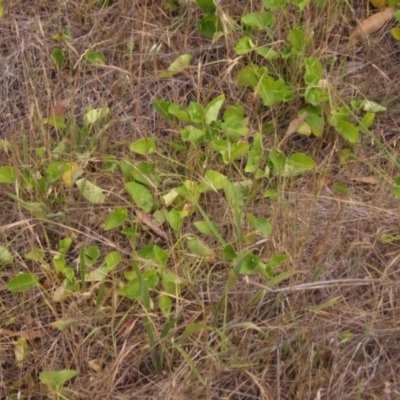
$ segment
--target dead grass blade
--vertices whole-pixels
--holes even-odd
[[[355,29],[351,35],[351,39],[358,41],[366,40],[370,34],[376,32],[382,28],[394,15],[395,10],[391,7],[387,7],[387,8],[363,20]]]
[[[46,336],[46,332],[42,329],[34,329],[22,331],[13,331],[6,329],[1,329],[0,332],[2,334],[9,337],[21,337],[27,340],[32,340]]]
[[[291,121],[287,129],[286,133],[286,137],[295,133],[300,126],[304,123],[307,117],[307,112],[304,112],[298,117]]]

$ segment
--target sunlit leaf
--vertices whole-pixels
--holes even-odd
[[[39,286],[39,279],[36,274],[28,273],[23,273],[16,276],[9,281],[6,286],[7,290],[11,292],[24,292],[34,287]]]
[[[94,204],[100,204],[104,203],[105,200],[105,196],[102,189],[92,183],[86,179],[83,178],[78,180],[75,183],[79,189],[82,196],[90,202]]]

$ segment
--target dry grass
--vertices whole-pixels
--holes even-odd
[[[57,204],[57,188],[38,197],[32,192],[10,187],[0,193],[0,243],[11,247],[16,262],[0,270],[0,326],[9,331],[45,332],[42,336],[28,341],[29,353],[20,367],[15,363],[15,337],[0,332],[0,397],[6,399],[31,399],[56,398],[38,379],[41,370],[76,369],[79,375],[65,385],[64,396],[69,399],[372,399],[400,400],[400,356],[396,346],[400,343],[400,294],[398,286],[400,258],[399,242],[382,243],[381,234],[398,235],[399,226],[399,202],[391,193],[391,184],[399,171],[375,141],[365,135],[355,151],[355,159],[349,164],[340,163],[339,154],[349,144],[328,130],[321,139],[291,136],[282,149],[287,155],[301,150],[316,160],[318,170],[295,180],[276,179],[273,183],[280,197],[272,201],[260,196],[270,183],[264,183],[246,211],[269,218],[275,230],[269,239],[254,246],[259,237],[243,244],[266,261],[279,252],[291,255],[279,272],[299,271],[270,291],[259,277],[239,278],[225,299],[224,293],[231,265],[217,258],[206,260],[191,256],[178,241],[174,246],[146,231],[135,240],[102,228],[106,216],[115,205],[124,205],[121,173],[103,174],[104,154],[114,154],[118,160],[129,154],[128,143],[142,137],[156,137],[165,160],[160,165],[163,181],[156,195],[166,193],[172,183],[200,177],[203,171],[196,151],[176,161],[165,143],[179,136],[176,127],[161,119],[152,108],[154,96],[186,106],[191,100],[204,104],[224,92],[228,104],[243,103],[254,131],[272,120],[278,135],[265,136],[265,149],[281,141],[288,124],[303,105],[297,101],[268,108],[233,80],[238,67],[249,60],[236,61],[233,49],[242,32],[238,29],[215,43],[201,37],[195,26],[202,13],[191,3],[186,16],[164,11],[159,0],[121,0],[102,10],[87,0],[14,2],[5,2],[5,16],[0,21],[0,139],[7,139],[20,150],[0,151],[0,165],[10,165],[40,171],[57,158],[52,151],[62,135],[41,122],[55,100],[71,98],[68,117],[79,125],[86,106],[111,107],[113,123],[94,149],[85,175],[110,193],[105,204],[93,206],[80,197],[76,189],[65,190],[63,204]],[[399,47],[387,33],[389,26],[366,43],[350,46],[347,39],[357,20],[366,14],[366,0],[340,8],[334,0],[326,1],[322,12],[309,6],[301,20],[305,30],[314,32],[314,43],[308,54],[330,62],[325,65],[327,78],[337,83],[333,96],[338,103],[365,97],[389,108],[373,124],[374,133],[390,154],[398,151],[400,73],[398,59]],[[117,296],[118,284],[134,259],[140,260],[134,251],[147,244],[157,244],[171,255],[167,268],[186,281],[186,287],[176,299],[170,323],[155,307],[149,315],[140,303]],[[52,302],[52,293],[60,283],[50,264],[60,239],[67,237],[75,239],[67,261],[75,267],[81,246],[99,245],[102,256],[117,249],[123,260],[121,268],[106,282],[104,300],[96,309],[97,285],[90,285],[60,303]],[[227,243],[238,243],[237,231],[223,195],[210,192],[201,198],[201,207],[218,228]],[[73,39],[66,47],[71,56],[71,64],[58,73],[49,66],[49,54],[57,44],[50,38],[66,25]],[[4,193],[11,190],[26,201],[44,201],[53,212],[62,211],[66,216],[48,221],[33,218]],[[21,271],[37,273],[43,286],[18,295],[8,292],[4,285]],[[163,80],[156,76],[183,52],[193,55],[192,67],[187,73]],[[258,39],[270,42],[284,40],[290,26],[299,22],[295,7],[281,14],[277,30]],[[244,11],[258,11],[259,2],[222,1],[219,7],[237,23]],[[287,62],[270,65],[296,87],[302,80],[301,70]],[[104,51],[108,65],[96,68],[82,61],[88,47]],[[32,248],[42,248],[46,254],[45,262],[26,261],[24,254]],[[53,327],[54,321],[71,319],[75,322],[61,333]],[[238,168],[225,167],[224,173],[240,179],[243,169],[239,162]],[[204,328],[182,337],[184,330],[193,323],[204,324]],[[340,181],[350,190],[347,195],[339,195],[332,186]],[[359,68],[340,79],[340,72],[352,61]],[[144,319],[155,329],[155,345],[151,346]],[[189,217],[182,229],[181,238],[195,230]],[[46,161],[36,158],[35,148],[45,146]],[[376,177],[374,184],[362,183],[364,177]],[[136,45],[132,54],[126,48],[131,41]],[[75,152],[65,156],[75,161]],[[221,168],[216,159],[214,169]]]

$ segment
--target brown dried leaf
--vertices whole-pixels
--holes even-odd
[[[291,121],[288,127],[286,132],[286,136],[292,135],[292,134],[296,132],[299,127],[304,123],[307,117],[307,112],[304,112],[298,117]]]
[[[161,228],[156,225],[153,219],[150,215],[138,210],[136,210],[136,215],[139,221],[141,222],[147,226],[157,235],[168,241],[169,241],[169,237],[167,235]]]
[[[368,177],[354,177],[349,179],[353,182],[366,184],[373,185],[379,185],[380,182],[374,177],[372,176]]]
[[[388,7],[381,11],[380,11],[373,15],[363,20],[355,29],[351,35],[351,39],[358,40],[364,40],[368,38],[368,35],[378,31],[380,29],[394,16],[395,11],[392,7]]]
[[[52,105],[50,113],[50,116],[58,117],[62,117],[64,116],[66,111],[69,106],[70,102],[70,98],[67,98],[57,101]]]
[[[9,330],[5,329],[1,329],[0,332],[2,334],[9,337],[19,337],[23,338],[27,340],[32,340],[46,336],[46,332],[42,329],[19,331],[14,332],[14,331]]]

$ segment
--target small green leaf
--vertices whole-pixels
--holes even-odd
[[[196,0],[196,3],[199,8],[206,14],[211,14],[215,12],[216,8],[216,6],[214,0]]]
[[[55,254],[52,259],[52,263],[55,270],[57,274],[59,274],[63,272],[67,267],[65,256],[62,254]]]
[[[60,70],[64,67],[65,62],[65,58],[63,49],[59,48],[54,48],[52,51],[50,56],[51,62],[52,65],[55,69]]]
[[[68,250],[70,247],[72,243],[72,239],[70,238],[65,238],[59,241],[58,252],[65,254]]]
[[[253,143],[249,152],[247,163],[245,168],[245,172],[250,173],[254,173],[259,166],[261,159],[263,155],[263,147],[262,136],[260,132],[256,132],[253,139]]]
[[[42,249],[37,248],[33,249],[25,254],[25,259],[33,261],[41,261],[43,260],[45,256],[45,252]],[[0,248],[0,261],[1,259],[1,246]],[[0,263],[1,265],[1,260]]]
[[[252,254],[247,254],[243,259],[240,268],[240,274],[249,274],[253,273],[256,269],[259,263],[260,262],[259,257]]]
[[[131,151],[144,156],[154,153],[156,150],[156,145],[154,139],[143,138],[134,142],[129,145],[129,148]]]
[[[73,378],[78,374],[76,370],[61,370],[57,371],[40,371],[39,378],[42,383],[47,386],[54,390],[59,391],[65,383],[69,380]]]
[[[17,178],[17,171],[14,167],[8,166],[2,166],[4,167],[0,167],[0,183],[11,184],[15,183]]]
[[[237,256],[235,250],[232,245],[229,244],[225,246],[223,250],[223,259],[226,261],[233,261]]]
[[[95,65],[105,65],[106,63],[105,57],[103,52],[102,51],[98,51],[90,50],[85,54],[85,58],[90,64]]]
[[[333,185],[334,190],[340,194],[343,195],[345,195],[349,193],[349,190],[345,184],[338,182]]]
[[[54,162],[46,168],[46,172],[52,182],[56,182],[59,179],[67,172],[71,170],[71,164],[66,162]]]
[[[105,223],[104,230],[106,231],[114,229],[117,227],[121,226],[128,218],[128,212],[125,208],[119,207],[115,207],[112,213],[108,215]]]
[[[146,245],[141,248],[138,252],[138,256],[144,259],[153,261],[157,264],[161,266],[165,266],[169,258],[168,253],[156,245]]]
[[[110,109],[107,107],[99,108],[95,109],[91,107],[87,107],[85,114],[84,119],[85,126],[87,126],[95,124],[96,122],[100,122],[105,119],[110,115]]]
[[[187,244],[190,251],[194,254],[203,257],[208,257],[213,255],[213,251],[205,244],[199,239],[193,236],[187,239]]]
[[[251,27],[261,30],[275,23],[275,17],[271,13],[262,11],[264,12],[256,12],[244,15],[241,19],[242,23]]]
[[[359,137],[358,128],[348,122],[343,120],[339,120],[336,124],[336,128],[340,135],[341,135],[347,140],[351,143],[354,144],[359,143]]]
[[[97,261],[100,255],[100,251],[98,246],[96,245],[94,245],[87,248],[84,253],[86,266],[87,265],[89,266],[93,266]]]
[[[121,259],[118,251],[113,251],[109,253],[108,253],[105,259],[107,270],[107,271],[111,271],[115,269],[121,261]]]
[[[168,318],[171,312],[172,306],[172,302],[171,298],[167,295],[166,294],[162,294],[159,298],[159,307],[164,317]]]
[[[150,212],[153,206],[153,198],[150,192],[147,188],[140,184],[135,182],[129,182],[125,183],[125,187],[128,193],[136,205],[138,207],[144,211],[148,213]]]
[[[264,235],[267,236],[271,235],[272,231],[272,226],[269,220],[263,217],[260,217],[256,219],[256,224],[255,222],[256,228],[256,229]]]
[[[24,292],[34,287],[40,286],[39,282],[39,278],[35,274],[31,273],[22,273],[13,278],[7,283],[6,288],[11,292],[16,293],[20,292]]]
[[[198,22],[198,29],[201,35],[208,38],[213,38],[214,35],[222,30],[222,23],[221,21],[216,15],[212,14],[208,14]]]
[[[400,41],[400,28],[398,27],[394,28],[393,28],[390,30],[392,37],[398,41]]]
[[[289,164],[297,168],[300,168],[306,170],[311,170],[315,167],[315,163],[313,159],[310,157],[302,153],[293,153],[288,160],[288,164]]]
[[[227,178],[226,176],[217,171],[212,170],[208,170],[205,174],[205,179],[206,183],[210,185],[213,189],[219,190],[223,188],[224,182]]]
[[[176,232],[177,232],[180,230],[182,222],[182,219],[179,212],[177,210],[173,209],[168,212],[167,217],[168,222],[173,230]]]
[[[11,264],[14,260],[12,255],[9,250],[5,247],[0,245],[0,266],[7,265]]]
[[[75,183],[79,189],[83,197],[93,204],[103,204],[105,200],[105,196],[101,188],[100,188],[84,178],[77,180]]]
[[[282,9],[286,8],[287,2],[289,0],[263,0],[264,4],[267,9],[274,10],[279,8]]]
[[[175,59],[171,64],[166,71],[161,72],[158,76],[160,77],[158,78],[168,78],[185,71],[188,67],[189,67],[192,56],[188,54],[183,54]]]
[[[368,112],[363,116],[360,126],[365,129],[369,129],[372,125],[375,118],[375,113],[371,112]]]
[[[261,85],[258,86],[257,93],[262,97],[264,106],[272,106],[278,102],[282,101],[284,102],[289,101],[292,97],[292,88],[281,78],[275,80],[271,77],[268,76],[262,80]]]
[[[153,106],[156,112],[162,117],[166,119],[171,121],[174,119],[174,115],[169,112],[169,110],[170,106],[174,105],[173,103],[169,102],[167,102],[161,99],[155,98],[154,103],[153,101]]]
[[[195,124],[202,124],[205,118],[205,115],[203,107],[199,103],[195,102],[190,102],[190,103],[187,109],[191,121]]]
[[[247,53],[255,49],[256,48],[256,44],[253,43],[250,37],[244,36],[239,40],[234,49],[235,53],[238,55],[242,55]]]
[[[71,36],[63,32],[58,32],[58,33],[52,36],[52,39],[59,42],[70,42],[72,38],[71,37]]]
[[[197,221],[195,222],[194,223],[195,227],[202,233],[207,235],[214,236],[215,236],[214,233],[216,229],[218,231],[217,227],[213,222],[209,221]]]
[[[170,273],[163,273],[162,276],[162,286],[165,292],[173,296],[178,296],[180,292],[184,287],[185,285],[182,279],[177,276],[176,274]]]
[[[269,199],[274,200],[278,198],[278,193],[273,189],[266,189],[264,193],[264,197]]]
[[[207,104],[204,110],[205,111],[205,115],[206,123],[209,124],[216,121],[218,117],[219,112],[225,100],[225,96],[224,95],[220,95],[211,101]]]

